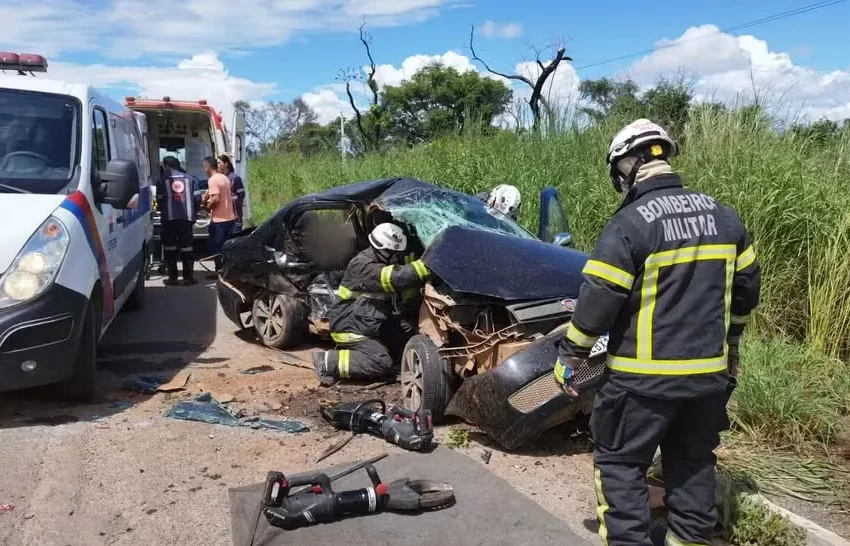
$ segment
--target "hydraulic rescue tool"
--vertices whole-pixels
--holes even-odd
[[[448,484],[404,478],[386,484],[382,482],[373,465],[367,462],[361,465],[369,475],[372,485],[361,489],[336,492],[331,487],[332,479],[322,472],[288,479],[283,473],[272,471],[267,474],[263,499],[263,512],[271,525],[290,530],[313,524],[337,521],[351,515],[365,514],[383,511],[415,511],[444,508],[454,503],[455,499],[452,487]],[[291,489],[301,486],[307,486],[295,491]]]
[[[378,398],[361,402],[346,402],[334,406],[322,405],[321,413],[336,429],[350,430],[354,433],[367,432],[380,437],[407,450],[420,451],[430,448],[433,437],[433,425],[430,410],[420,410],[414,413],[400,406],[394,406],[387,412],[385,403]],[[374,405],[380,405],[380,411],[375,410]]]

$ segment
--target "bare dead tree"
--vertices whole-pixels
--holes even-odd
[[[365,146],[376,149],[381,141],[381,123],[383,111],[379,98],[379,87],[375,77],[377,66],[371,52],[372,38],[364,30],[366,24],[364,19],[359,28],[359,39],[365,49],[369,62],[369,67],[365,74],[365,86],[371,93],[371,100],[370,111],[373,116],[371,127],[365,127],[364,122],[364,115],[356,104],[351,88],[352,82],[363,81],[365,72],[361,69],[349,69],[340,71],[338,78],[344,80],[347,97],[355,114],[356,126]]]
[[[571,57],[565,55],[565,47],[559,47],[556,52],[554,58],[546,64],[541,60],[541,51],[535,49],[535,61],[540,69],[540,73],[535,80],[520,74],[509,74],[500,72],[493,69],[482,59],[476,53],[474,47],[474,24],[471,28],[469,44],[473,59],[481,63],[489,73],[508,79],[523,82],[532,89],[532,93],[528,100],[528,104],[531,110],[533,118],[533,127],[536,131],[540,125],[541,113],[541,101],[548,112],[551,112],[547,101],[543,94],[544,87],[548,79],[556,70],[562,61],[573,61]]]

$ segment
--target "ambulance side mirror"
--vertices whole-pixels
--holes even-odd
[[[112,206],[117,209],[126,209],[133,198],[139,191],[139,175],[136,163],[130,160],[114,159],[108,162],[106,170],[98,172],[100,181],[99,201]]]

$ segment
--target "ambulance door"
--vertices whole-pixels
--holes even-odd
[[[237,175],[242,179],[245,190],[245,197],[243,205],[243,221],[247,224],[251,217],[251,202],[249,184],[247,178],[247,163],[244,113],[236,111],[233,120],[230,147],[235,170]]]

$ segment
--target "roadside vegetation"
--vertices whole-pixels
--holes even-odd
[[[421,107],[428,87],[419,81],[392,91],[378,110],[384,113],[384,145],[358,142],[357,131],[349,124],[346,129],[352,154],[342,161],[330,123],[321,146],[278,148],[276,153],[259,153],[248,163],[255,214],[260,221],[293,197],[354,181],[401,176],[420,178],[472,194],[506,182],[518,186],[524,198],[519,222],[536,234],[540,190],[550,184],[560,191],[577,247],[588,252],[621,197],[611,190],[604,161],[611,136],[626,123],[644,115],[665,125],[679,141],[683,153],[672,162],[688,186],[701,190],[736,208],[749,229],[763,270],[762,298],[742,346],[742,373],[730,406],[732,426],[720,454],[721,463],[752,476],[759,488],[812,501],[838,502],[842,512],[850,507],[846,471],[850,457],[850,161],[850,122],[792,123],[757,103],[731,107],[718,104],[695,104],[687,84],[661,80],[655,88],[641,94],[633,83],[602,80],[581,83],[582,107],[549,114],[537,130],[494,128],[490,122],[510,111],[510,102],[493,92],[482,125],[467,110],[463,119],[432,116],[446,125],[415,128],[422,139],[407,138],[405,126],[394,123],[391,113],[413,94]],[[427,74],[436,81],[454,77],[453,70],[435,67]]]

